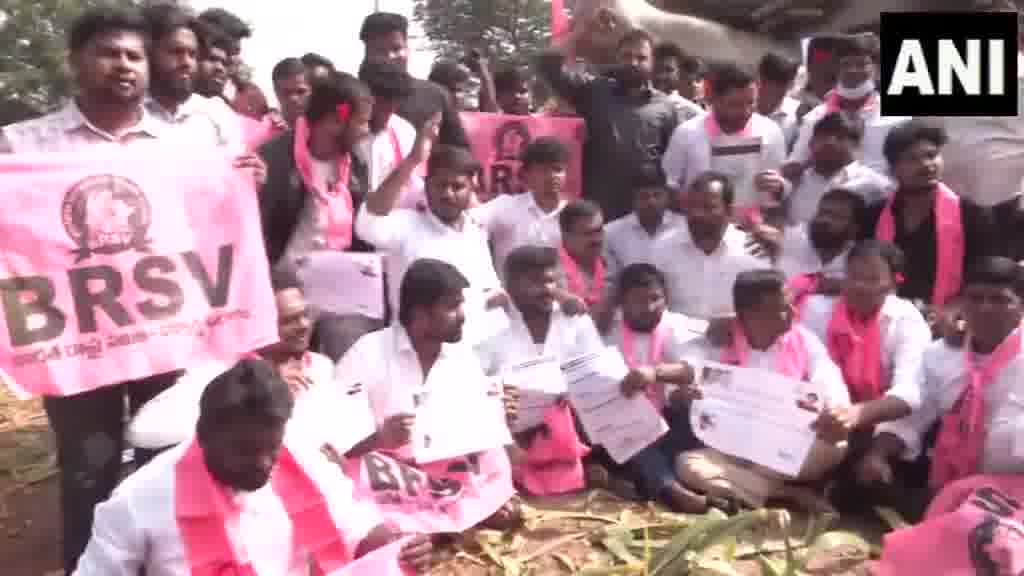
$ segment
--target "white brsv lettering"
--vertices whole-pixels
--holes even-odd
[[[981,95],[981,41],[977,39],[970,39],[966,41],[967,57],[965,61],[953,41],[949,39],[939,39],[938,44],[938,82],[940,95],[953,95],[953,89],[952,82],[954,73],[967,95]]]
[[[895,96],[901,95],[905,89],[910,87],[917,88],[921,95],[933,95],[935,91],[928,71],[927,62],[920,41],[916,40],[903,40],[898,55],[887,94]]]

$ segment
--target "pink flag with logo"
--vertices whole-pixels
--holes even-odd
[[[540,116],[524,116],[471,112],[463,112],[460,116],[469,139],[473,154],[483,165],[483,182],[479,200],[485,201],[501,194],[514,194],[524,191],[518,177],[522,150],[534,139],[542,136],[555,137],[568,147],[571,155],[563,195],[570,198],[579,198],[582,194],[582,152],[585,133],[583,120],[579,118]]]
[[[430,534],[463,532],[495,514],[515,493],[509,461],[503,447],[488,451],[432,464],[415,464],[378,452],[369,453],[360,458],[347,461],[346,472],[355,482],[355,499],[374,501],[384,519],[395,523],[405,532]]]
[[[901,576],[910,574],[961,575],[988,574],[1002,576],[1017,576],[1024,573],[1024,512],[1021,507],[1024,500],[1024,477],[1017,475],[972,476],[948,485],[936,496],[923,522],[915,526],[895,531],[885,536],[883,552],[872,572],[878,576]]]
[[[6,239],[0,250],[0,305],[4,311],[0,328],[0,367],[19,396],[70,395],[185,367],[200,359],[229,359],[277,340],[276,314],[251,175],[232,169],[231,158],[218,151],[189,149],[153,143],[64,154],[0,156],[0,194],[9,203],[0,216],[0,236]]]

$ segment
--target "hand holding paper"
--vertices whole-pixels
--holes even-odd
[[[401,413],[390,416],[386,419],[378,431],[378,439],[381,448],[388,449],[396,449],[409,443],[412,438],[413,428],[416,420],[414,415],[406,413]]]

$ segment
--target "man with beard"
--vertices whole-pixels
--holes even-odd
[[[259,196],[262,226],[268,257],[272,265],[287,263],[303,268],[311,254],[321,251],[339,251],[370,252],[372,248],[358,232],[353,232],[353,219],[367,197],[369,189],[365,164],[352,153],[354,146],[368,134],[373,100],[368,88],[355,78],[341,73],[333,73],[331,78],[314,86],[306,112],[297,119],[294,128],[265,144],[258,152],[268,166],[267,181]],[[358,315],[340,316],[323,312],[318,317],[317,334],[318,350],[336,361],[359,336],[379,327],[379,320]]]
[[[855,159],[857,149],[863,137],[863,127],[860,120],[849,114],[837,111],[825,115],[813,128],[813,134],[810,141],[810,157],[808,169],[792,181],[793,190],[787,198],[787,221],[793,225],[801,224],[811,219],[815,213],[818,203],[827,190],[840,186],[857,193],[869,204],[879,201],[888,195],[894,186],[890,179]]]
[[[862,34],[840,38],[836,45],[836,56],[839,67],[838,84],[825,96],[824,101],[803,117],[800,132],[783,172],[788,177],[794,177],[805,169],[810,158],[810,143],[814,127],[824,116],[832,112],[843,111],[860,118],[864,126],[864,136],[855,158],[877,171],[885,173],[888,167],[882,149],[887,135],[892,128],[907,121],[909,117],[883,116],[880,107],[880,99],[875,82],[878,53],[878,40],[874,35]]]
[[[228,80],[229,53],[233,42],[222,30],[204,23],[200,41],[197,75],[194,87],[196,93],[208,98],[217,98],[223,101],[222,97]]]
[[[583,188],[585,197],[599,204],[608,220],[616,219],[630,213],[630,176],[647,164],[659,162],[679,121],[675,106],[667,97],[652,87],[654,38],[646,32],[637,29],[623,37],[617,46],[618,66],[607,76],[598,77],[565,68],[565,51],[572,51],[587,30],[600,25],[595,19],[573,30],[560,50],[544,53],[538,64],[539,75],[584,118],[588,134],[583,153]]]
[[[149,75],[146,47],[149,42],[148,26],[142,14],[136,9],[97,8],[88,11],[72,24],[68,35],[69,63],[76,82],[76,96],[58,111],[35,119],[3,127],[0,137],[0,150],[15,153],[74,152],[112,143],[127,145],[137,141],[151,141],[166,134],[165,128],[145,110],[143,106]],[[71,573],[89,538],[95,505],[108,497],[118,481],[121,472],[126,396],[133,410],[171,385],[178,375],[174,372],[130,382],[124,382],[71,396],[44,398],[43,404],[55,435],[63,517],[63,552],[65,571]],[[136,450],[136,462],[147,460],[153,454]]]
[[[236,100],[242,87],[246,83],[240,74],[243,62],[241,56],[241,43],[252,36],[252,29],[241,19],[236,15],[222,8],[211,8],[202,12],[199,16],[200,22],[222,32],[229,39],[227,69],[227,81],[224,86],[224,91],[218,95],[234,109],[238,108]]]
[[[236,115],[222,100],[207,98],[194,92],[198,69],[198,56],[204,29],[192,15],[175,4],[153,4],[144,9],[151,37],[150,56],[150,93],[146,105],[149,112],[155,117],[176,128],[191,144],[200,145],[207,143],[241,152],[244,148],[241,125]]]
[[[696,97],[696,76],[699,66],[695,58],[685,53],[676,43],[663,43],[654,48],[654,76],[653,83],[656,88],[666,94],[676,107],[681,123],[704,112],[703,108],[694,101]]]
[[[452,146],[468,147],[469,143],[457,111],[444,88],[428,81],[412,78],[412,93],[404,99],[398,107],[397,114],[417,128],[424,126],[433,115],[441,113],[439,143]],[[360,31],[360,39],[365,45],[365,59],[392,63],[407,71],[408,61],[408,19],[398,14],[383,12],[376,12],[366,17]]]
[[[289,387],[266,361],[245,358],[210,382],[201,395],[194,440],[167,452],[126,480],[109,500],[98,506],[95,532],[75,574],[79,576],[101,576],[145,574],[156,576],[180,576],[212,573],[296,575],[342,571],[350,562],[400,537],[399,532],[381,521],[374,508],[353,500],[351,483],[315,450],[293,443],[285,434],[295,406]],[[405,568],[423,572],[429,568],[432,549],[428,538],[415,537],[404,545],[399,558]]]
[[[752,256],[745,247],[746,235],[731,223],[734,191],[729,178],[721,173],[709,171],[696,177],[687,194],[686,228],[665,244],[664,253],[654,264],[665,273],[668,290],[669,310],[697,319],[707,320],[734,316],[731,295],[723,287],[732,285],[737,275],[746,270],[769,267],[769,262]]]

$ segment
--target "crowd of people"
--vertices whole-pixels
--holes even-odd
[[[607,19],[576,22],[568,36],[529,66],[492,63],[475,50],[463,62],[439,61],[427,81],[407,73],[408,21],[383,11],[366,17],[359,32],[366,56],[358,70],[342,71],[316,53],[282,59],[272,71],[276,110],[254,84],[240,79],[241,47],[253,31],[222,8],[195,14],[172,4],[138,9],[93,8],[66,33],[76,94],[54,113],[2,127],[0,149],[13,154],[67,152],[153,140],[227,149],[258,191],[260,217],[275,299],[280,342],[224,364],[204,381],[190,438],[172,447],[135,443],[135,472],[121,481],[127,422],[141,405],[197,376],[187,369],[43,401],[57,441],[65,571],[77,575],[294,574],[329,573],[408,534],[372,502],[359,500],[347,462],[373,452],[407,459],[417,426],[415,405],[427,394],[456,388],[453,399],[498,386],[512,442],[495,456],[508,462],[519,493],[541,497],[599,487],[685,513],[756,508],[777,500],[805,509],[863,513],[884,504],[917,522],[935,494],[972,476],[1024,472],[1019,390],[1024,287],[1020,167],[1011,155],[978,159],[975,149],[946,149],[953,122],[882,115],[877,84],[879,45],[874,35],[829,35],[810,40],[803,86],[793,86],[802,64],[780,54],[765,54],[755,72],[729,62],[702,62],[638,29],[623,35],[611,70],[566,57]],[[734,364],[813,383],[818,391],[813,445],[798,475],[786,475],[701,444],[690,424],[689,405],[701,396],[700,362]],[[621,463],[590,441],[565,398],[545,408],[542,422],[521,430],[517,389],[501,383],[504,370],[542,356],[565,362],[610,347],[619,350],[629,368],[620,393],[630,399],[645,394],[670,425],[664,436]],[[517,115],[576,115],[585,122],[582,198],[567,196],[571,144],[543,136],[524,143],[519,153],[521,193],[491,197],[459,116],[469,110]],[[312,255],[326,251],[378,254],[383,258],[385,318],[331,313],[308,301],[300,278]],[[375,431],[340,455],[309,429],[348,425],[312,410],[356,394]],[[414,534],[404,542],[400,559],[410,569],[427,570],[444,534]],[[482,525],[507,529],[520,521],[516,497],[489,511]],[[531,96],[538,81],[555,93],[552,102],[536,106]],[[1004,574],[1000,556],[986,547],[987,574]],[[497,333],[479,329],[503,311],[509,323]]]

